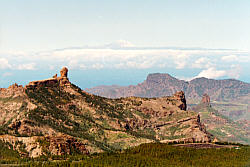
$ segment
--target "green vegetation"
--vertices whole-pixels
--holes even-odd
[[[18,152],[13,150],[12,145],[10,144],[5,143],[0,140],[0,164],[7,163],[12,163],[18,161],[19,161],[20,157],[19,153]]]
[[[18,162],[21,166],[92,166],[107,167],[105,166],[114,167],[128,167],[135,166],[142,167],[140,166],[157,167],[166,167],[164,166],[173,167],[179,166],[182,167],[205,167],[203,166],[210,167],[244,167],[250,165],[250,146],[244,146],[228,148],[222,148],[218,149],[212,148],[194,149],[196,148],[179,147],[171,145],[157,143],[151,144],[143,144],[137,147],[120,152],[112,153],[108,152],[104,153],[89,155],[78,155],[70,156],[72,155],[60,156],[52,156],[48,162],[46,157],[42,157],[35,159],[24,159]],[[0,160],[2,164],[6,162],[2,160],[7,158],[5,157]],[[0,154],[2,156],[2,148]]]
[[[49,88],[42,87],[34,89],[26,89],[26,93],[32,101],[34,103],[39,107],[29,112],[29,117],[31,120],[35,120],[38,126],[47,125],[58,131],[72,136],[81,138],[86,139],[103,150],[107,151],[111,150],[110,149],[105,142],[96,141],[95,134],[88,133],[89,129],[93,127],[98,127],[96,128],[104,129],[104,127],[100,128],[100,125],[96,124],[88,112],[83,113],[73,105],[69,105],[65,110],[64,106],[72,101],[70,100],[75,98],[75,96],[71,94],[61,90],[59,85]],[[100,136],[98,133],[96,136]],[[101,133],[101,131],[97,131]],[[75,121],[80,120],[81,121]]]
[[[114,151],[122,149],[124,145],[124,141],[120,141],[120,143],[108,142],[109,141],[104,134],[104,130],[119,131],[128,133],[132,137],[146,138],[155,140],[155,133],[152,132],[152,130],[147,130],[144,132],[139,132],[130,129],[122,130],[118,124],[117,129],[111,126],[110,127],[110,122],[118,123],[120,124],[126,122],[125,118],[131,118],[135,117],[130,113],[132,112],[125,109],[121,99],[116,99],[114,100],[92,95],[82,92],[82,90],[76,86],[72,84],[72,88],[82,95],[80,96],[76,96],[64,91],[59,85],[51,87],[46,87],[30,88],[26,89],[26,93],[31,101],[38,107],[33,110],[30,110],[28,114],[29,119],[34,121],[35,126],[49,126],[55,130],[71,136],[79,138],[88,140],[91,144],[96,146],[100,149],[106,151]],[[92,112],[87,109],[82,109],[75,105],[72,101],[80,101],[94,109],[96,113],[101,116],[97,118],[92,115]],[[145,117],[149,117],[141,113],[139,113]],[[139,106],[141,102],[139,100],[138,104]],[[103,119],[104,115],[107,118]],[[137,103],[134,100],[133,103]]]

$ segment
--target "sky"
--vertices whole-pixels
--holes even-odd
[[[0,87],[5,87],[16,82],[25,85],[30,81],[48,78],[59,72],[62,66],[66,66],[70,69],[69,76],[71,81],[84,88],[100,85],[107,85],[114,84],[125,85],[136,84],[143,81],[149,73],[161,72],[170,74],[180,79],[189,80],[199,77],[205,77],[215,79],[235,78],[250,83],[250,0],[244,0],[159,0],[50,0],[0,0]]]

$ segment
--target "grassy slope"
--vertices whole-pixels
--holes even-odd
[[[20,158],[20,156],[18,152],[13,150],[11,147],[11,145],[8,145],[8,144],[1,141],[0,142],[0,164],[3,163],[10,163],[18,161]]]

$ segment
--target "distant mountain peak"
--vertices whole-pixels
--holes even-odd
[[[151,73],[153,74],[149,74],[147,77],[146,81],[149,82],[154,81],[159,82],[163,82],[163,81],[165,82],[169,80],[177,80],[176,78],[167,73]]]
[[[173,94],[177,91],[184,91],[188,99],[201,99],[204,93],[209,94],[212,100],[223,100],[234,99],[243,96],[248,96],[250,93],[250,84],[238,80],[232,79],[220,80],[210,79],[203,77],[194,79],[188,82],[183,80],[180,80],[174,77],[167,73],[152,73],[147,76],[145,81],[137,85],[125,87],[125,86],[119,88],[119,87],[114,88],[110,87],[96,87],[87,89],[88,92],[102,96],[107,97],[114,98],[131,96],[150,97],[156,97],[169,96]]]
[[[174,77],[167,73],[150,73],[152,74],[148,74],[147,78],[161,77],[170,78],[174,78]]]

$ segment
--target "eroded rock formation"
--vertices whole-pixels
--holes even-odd
[[[61,76],[62,77],[66,77],[67,78],[68,73],[68,69],[65,67],[63,67],[60,72]]]
[[[178,107],[182,110],[186,110],[187,108],[185,95],[183,91],[178,91],[180,92],[176,92],[173,97],[174,97],[179,100],[181,101],[179,102],[183,102],[178,105]]]
[[[210,99],[209,95],[205,93],[202,98],[201,103],[206,104],[210,104]]]
[[[30,82],[27,86],[26,84],[26,88],[31,88],[46,86],[54,86],[58,84],[61,86],[66,86],[70,84],[70,82],[67,76],[68,76],[68,69],[65,67],[63,67],[60,72],[61,76],[59,77],[58,78],[56,73],[52,78],[51,78],[43,80],[34,81]]]

